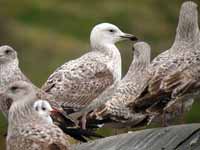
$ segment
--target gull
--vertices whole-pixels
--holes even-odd
[[[166,79],[165,78],[173,72],[182,68],[187,67],[196,62],[196,59],[200,58],[199,50],[195,48],[196,43],[199,36],[198,17],[197,5],[193,2],[189,1],[183,3],[181,7],[178,26],[176,31],[176,35],[175,40],[171,48],[157,56],[152,62],[149,68],[149,71],[151,75],[151,79],[147,85],[145,89],[140,96],[134,103],[130,104],[130,107],[140,110],[143,110],[149,112],[154,112],[158,113],[167,112],[166,106],[173,101],[172,90],[168,90],[164,88],[163,83]],[[172,81],[170,87],[175,86]],[[176,112],[176,109],[172,110]]]
[[[18,68],[19,63],[17,55],[17,52],[11,47],[7,45],[0,47],[0,82],[1,88],[5,87],[6,86],[10,83],[14,81],[19,80],[28,81],[29,83],[29,80],[22,72],[19,67]]]
[[[53,106],[60,110],[62,109],[56,101],[55,103],[52,95],[46,93],[34,85],[24,74],[19,67],[19,61],[17,56],[17,52],[11,47],[7,45],[4,46],[0,46],[0,89],[1,93],[6,89],[8,85],[16,81],[24,81],[30,83],[37,91],[37,95],[38,99],[43,98],[50,101]],[[9,107],[11,106],[12,100],[7,98],[2,95],[0,99],[0,109],[3,113],[5,117],[7,119]]]
[[[133,41],[138,39],[133,35],[122,32],[118,27],[112,24],[108,23],[102,23],[95,26],[92,30],[90,36],[90,41],[91,51],[78,58],[74,60],[69,61],[65,63],[60,67],[52,74],[50,76],[46,82],[42,87],[43,90],[48,93],[55,96],[55,98],[62,102],[63,102],[63,107],[66,111],[71,112],[78,111],[86,106],[92,102],[92,100],[99,96],[103,91],[121,79],[121,56],[119,51],[115,44],[120,41],[127,39],[133,40]]]
[[[22,72],[19,67],[18,68],[19,63],[17,55],[17,52],[11,47],[7,45],[5,45],[0,47],[0,88],[2,92],[10,83],[11,83],[15,81],[20,80],[30,82],[30,81]],[[2,97],[0,101],[0,109],[3,113],[6,118],[7,118],[8,112],[8,110],[11,104],[11,100],[6,100]]]
[[[6,119],[8,118],[8,112],[13,100],[5,95],[4,92],[9,84],[10,84],[16,81],[22,81],[26,82],[36,90],[36,95],[35,100],[42,99],[44,99],[48,101],[51,105],[51,106],[55,111],[50,115],[53,119],[54,123],[55,123],[62,129],[66,132],[73,137],[78,140],[86,141],[86,140],[82,138],[83,134],[86,134],[87,137],[91,135],[88,132],[84,131],[85,132],[81,131],[80,133],[80,129],[78,129],[74,121],[68,116],[66,114],[59,103],[57,102],[53,96],[45,92],[34,85],[24,74],[19,67],[19,61],[17,55],[17,53],[12,47],[8,46],[1,46],[0,49],[0,94],[1,92],[0,101],[0,109],[3,113]],[[74,127],[74,131],[70,132],[72,129],[68,129],[68,127]],[[92,136],[96,136],[93,133]],[[65,126],[62,125],[64,122]]]
[[[44,100],[38,100],[34,103],[33,107],[35,110],[35,112],[36,110],[41,118],[42,116],[42,119],[47,119],[45,120],[49,123],[47,124],[53,124],[53,121],[50,115],[52,114],[50,113],[54,110],[53,109],[49,103],[48,101]]]
[[[149,44],[145,42],[137,42],[133,47],[133,60],[131,64],[127,73],[122,80],[120,80],[114,90],[106,96],[105,97],[106,100],[103,102],[103,106],[100,106],[94,114],[96,115],[96,118],[102,118],[100,119],[105,120],[108,118],[117,123],[122,123],[128,125],[133,125],[137,124],[141,121],[147,117],[147,115],[145,114],[135,112],[126,107],[129,103],[133,102],[141,93],[144,89],[150,78],[149,74],[147,71],[147,69],[150,64],[150,54],[151,52]],[[89,116],[93,119],[94,115],[93,117],[90,112]]]
[[[196,25],[197,35],[195,40],[194,38],[193,52],[192,52],[189,54],[188,54],[190,58],[186,58],[188,59],[182,64],[177,69],[173,71],[163,79],[161,86],[162,89],[166,91],[170,91],[172,93],[173,101],[167,106],[169,106],[172,104],[177,102],[182,99],[188,100],[189,99],[194,99],[190,97],[193,97],[199,94],[199,83],[200,79],[199,75],[200,69],[200,34],[198,24]],[[198,23],[198,16],[197,13],[194,17],[197,23]]]
[[[13,102],[9,110],[8,121],[8,125],[7,146],[7,150],[31,150],[35,149],[40,150],[67,150],[71,149],[68,140],[68,138],[59,127],[49,122],[49,120],[45,119],[43,115],[37,112],[34,107],[36,93],[33,87],[26,82],[21,81],[17,81],[8,86],[5,92],[5,94],[13,100]]]
[[[128,119],[129,120],[133,121],[135,124],[147,117],[146,116],[145,114],[141,114],[136,112],[132,112],[132,111],[126,108],[127,105],[135,100],[141,93],[144,89],[149,79],[149,74],[147,71],[147,69],[150,63],[150,54],[151,52],[150,47],[147,43],[143,42],[139,42],[135,44],[133,48],[134,52],[133,54],[134,56],[133,60],[125,77],[119,82],[117,87],[112,95],[111,99],[110,99],[106,102],[105,107],[103,111],[103,114],[109,115],[113,120],[119,121],[123,119],[121,118],[124,118],[126,123]]]

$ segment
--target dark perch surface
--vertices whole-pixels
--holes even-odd
[[[103,139],[96,140],[91,142],[82,144],[74,145],[74,150],[200,150],[200,124],[190,124],[188,125],[184,125],[172,126],[164,128],[146,129],[148,130],[137,131],[130,133],[123,134],[115,136],[108,137]]]

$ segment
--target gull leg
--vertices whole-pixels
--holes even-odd
[[[114,131],[114,135],[118,135],[119,134],[119,130],[116,128],[115,127],[113,133]]]
[[[163,111],[162,117],[161,121],[162,119],[161,123],[162,127],[167,127],[168,125],[166,119],[166,111]]]
[[[185,116],[184,107],[184,103],[185,102],[181,101],[181,121],[180,119],[181,124],[184,124],[185,122]]]
[[[85,130],[86,129],[86,125],[87,121],[86,119],[87,113],[84,113],[82,117],[81,118],[81,128]]]

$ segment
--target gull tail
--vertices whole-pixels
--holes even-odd
[[[69,135],[75,139],[82,142],[87,142],[88,140],[86,139],[99,138],[103,138],[103,136],[96,133],[94,132],[96,131],[86,129],[82,129],[79,127],[73,127],[59,126],[63,131],[65,133],[68,135]]]
[[[83,129],[78,126],[77,127],[77,122],[75,121],[71,118],[65,114],[65,112],[58,111],[54,111],[51,115],[51,116],[53,119],[55,124],[60,127],[63,131],[63,132],[77,140],[83,142],[87,142],[87,139],[98,138],[102,138],[104,137],[100,135],[94,132],[96,131],[88,129]],[[92,124],[88,126],[93,129],[95,128],[99,128],[98,127],[96,124]],[[96,125],[97,127],[94,126]]]

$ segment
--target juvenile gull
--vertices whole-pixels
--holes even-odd
[[[162,88],[162,83],[164,78],[182,66],[186,67],[195,62],[200,56],[198,51],[195,47],[196,39],[197,41],[199,33],[198,20],[198,16],[197,5],[193,2],[189,1],[184,3],[181,7],[178,26],[176,31],[176,35],[174,43],[170,49],[162,53],[154,59],[149,68],[149,72],[151,73],[151,79],[144,90],[139,98],[135,102],[130,105],[130,107],[134,107],[135,109],[142,110],[150,112],[163,112],[163,110],[169,102],[173,100],[172,96],[172,91],[166,90]]]
[[[57,102],[53,96],[47,93],[46,93],[37,87],[25,76],[21,70],[20,70],[17,56],[17,52],[12,48],[9,46],[1,46],[0,49],[0,87],[1,85],[0,91],[1,95],[0,96],[0,109],[3,113],[7,120],[8,114],[8,112],[13,100],[5,95],[4,92],[8,85],[16,81],[24,81],[31,85],[35,90],[36,91],[36,95],[35,100],[41,99],[45,99],[46,100],[50,103],[53,108],[53,109],[57,111],[57,113],[55,112],[51,115],[53,119],[54,123],[55,123],[71,136],[78,140],[81,140],[81,137],[85,135],[88,137],[90,134],[85,131],[81,131],[80,133],[80,130],[76,125],[74,121],[66,115],[59,103]],[[75,127],[72,134],[71,129],[68,129],[68,127],[73,127],[71,126]],[[82,141],[87,141],[82,138]],[[94,137],[94,134],[90,135]],[[62,125],[65,124],[64,126]]]
[[[32,83],[24,74],[19,67],[19,63],[17,55],[17,53],[12,47],[8,46],[1,46],[0,49],[0,89],[1,93],[6,89],[8,85],[16,81],[25,81],[29,83],[34,87],[37,92],[37,98],[40,99],[40,98],[43,99],[43,98],[52,102],[50,103],[58,109],[63,109],[53,100],[53,96],[44,92],[34,85]],[[12,102],[12,100],[7,98],[2,95],[0,99],[0,109],[3,113],[6,118],[7,118],[9,108]]]
[[[36,93],[33,87],[26,82],[20,81],[13,83],[9,86],[5,92],[5,94],[13,100],[12,104],[9,111],[8,121],[9,125],[8,127],[7,144],[7,150],[31,150],[35,149],[40,150],[67,150],[71,149],[68,141],[68,137],[55,125],[51,123],[43,117],[34,109],[34,105]]]
[[[115,43],[126,39],[137,40],[136,37],[130,34],[123,33],[119,28],[114,25],[107,23],[102,23],[95,26],[92,30],[90,35],[90,39],[91,51],[76,59],[65,63],[61,67],[57,68],[55,72],[50,76],[46,82],[42,87],[44,91],[53,95],[60,101],[64,102],[63,106],[67,111],[67,108],[72,109],[79,109],[84,107],[91,103],[91,101],[99,95],[107,88],[113,84],[121,79],[121,56],[119,51],[115,45]]]
[[[186,60],[185,63],[181,64],[178,68],[164,78],[162,82],[161,87],[164,90],[173,92],[172,93],[172,97],[173,97],[175,101],[174,102],[179,99],[186,99],[184,98],[185,96],[187,100],[190,96],[191,98],[193,94],[196,95],[199,93],[199,87],[200,75],[199,77],[200,69],[200,34],[198,25],[197,23],[197,35],[195,40],[194,38],[194,42],[193,51],[190,55],[191,58]],[[197,21],[198,24],[198,22],[198,16],[194,16]]]
[[[30,82],[30,81],[22,72],[18,66],[19,64],[17,56],[17,53],[12,47],[8,46],[1,46],[0,49],[0,90],[2,91],[11,83],[15,81],[21,80],[24,81]],[[0,109],[3,113],[6,118],[8,114],[8,110],[11,104],[11,102],[10,100],[6,100],[2,97],[1,96],[0,105]]]
[[[23,74],[18,66],[19,64],[17,56],[17,52],[11,47],[6,45],[7,46],[1,46],[0,49],[0,82],[1,88],[5,87],[6,86],[10,83],[18,80],[29,81],[25,75]]]
[[[100,109],[100,112],[97,112],[98,116],[102,117],[104,120],[106,117],[116,121],[119,122],[125,123],[131,126],[131,125],[139,123],[139,122],[145,118],[146,118],[146,114],[141,114],[128,109],[126,105],[135,100],[141,93],[144,89],[147,83],[150,78],[148,71],[147,73],[147,68],[150,64],[150,47],[147,43],[143,42],[137,42],[133,47],[133,60],[125,77],[120,81],[119,82],[111,95],[107,97],[107,102],[104,104],[103,109]]]
[[[53,121],[51,116],[53,115],[51,114],[56,114],[58,113],[57,110],[53,109],[49,103],[48,101],[44,100],[38,100],[34,103],[33,107],[36,112],[38,112],[39,116],[44,120],[50,124],[53,124]],[[84,137],[91,138],[92,136],[95,137],[103,137],[99,135],[94,133],[94,132],[89,131],[85,131],[80,128],[74,126],[70,127],[70,126],[66,128],[65,127],[61,128],[67,135],[69,135],[77,140],[84,142],[87,142],[87,139]],[[68,126],[68,124],[64,124],[64,126]],[[62,118],[57,118],[60,119]]]

